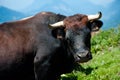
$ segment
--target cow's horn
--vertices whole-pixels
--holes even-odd
[[[92,20],[99,19],[101,18],[102,14],[101,12],[96,13],[98,14],[92,15],[88,15],[88,20]]]
[[[57,27],[64,26],[64,22],[62,21],[60,21],[53,24],[50,24],[51,27]]]

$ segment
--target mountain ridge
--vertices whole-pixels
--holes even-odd
[[[19,20],[20,19],[26,16],[26,15],[20,12],[7,8],[3,6],[0,6],[0,23],[11,21]]]

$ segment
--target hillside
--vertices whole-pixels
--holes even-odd
[[[30,5],[23,10],[25,14],[26,13],[30,15],[33,15],[39,12],[44,11],[48,11],[62,14],[67,15],[73,14],[75,12],[73,10],[75,9],[71,10],[72,9],[71,6],[64,2],[63,0],[59,1],[59,4],[57,0],[55,1],[45,1],[47,2],[43,1],[37,1],[37,4],[35,0],[31,5]],[[55,3],[56,3],[56,4],[55,5]],[[33,8],[33,6],[34,6],[34,7]]]
[[[0,6],[0,23],[8,21],[18,20],[19,19],[25,17],[25,15],[24,14],[10,9],[2,6]]]

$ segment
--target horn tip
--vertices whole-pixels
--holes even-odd
[[[102,12],[100,11],[97,13],[99,14],[99,18],[103,17],[102,16]]]

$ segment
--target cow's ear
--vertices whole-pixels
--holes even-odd
[[[103,23],[103,22],[99,20],[95,20],[90,22],[91,24],[91,31],[95,32],[93,31],[100,31],[98,30],[102,27]]]
[[[65,34],[64,27],[58,27],[60,28],[56,28],[52,30],[52,34],[55,38],[60,39],[64,39],[65,38]]]

